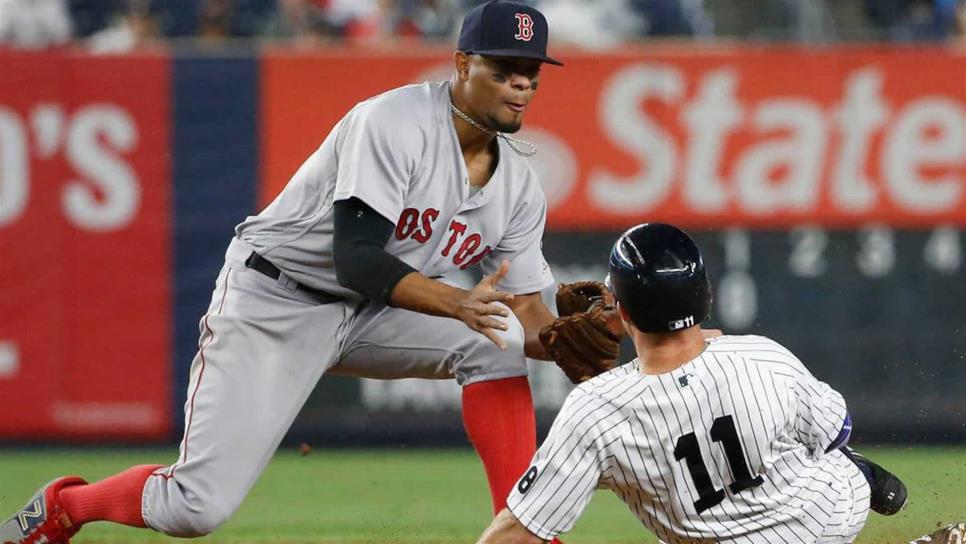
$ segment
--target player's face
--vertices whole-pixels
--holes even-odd
[[[494,130],[506,133],[514,133],[520,129],[525,112],[537,89],[541,64],[538,60],[506,57],[486,57],[472,54],[468,59],[467,97],[476,118]]]

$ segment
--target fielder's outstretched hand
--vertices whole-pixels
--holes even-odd
[[[483,334],[503,350],[507,349],[506,343],[496,331],[506,331],[508,327],[505,321],[494,316],[509,318],[510,311],[506,305],[497,303],[507,303],[513,299],[513,294],[496,290],[496,285],[501,281],[508,271],[510,264],[508,260],[504,260],[497,271],[484,277],[472,290],[468,291],[466,296],[460,303],[456,316],[473,330]]]

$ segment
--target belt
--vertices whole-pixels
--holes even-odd
[[[252,252],[250,256],[245,260],[246,267],[256,271],[272,279],[277,280],[281,277],[282,271],[271,262],[255,252]],[[296,289],[308,294],[321,304],[329,304],[343,300],[336,295],[295,282],[293,282]]]

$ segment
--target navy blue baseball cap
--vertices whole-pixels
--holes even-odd
[[[526,58],[561,66],[562,63],[548,56],[546,52],[549,34],[549,28],[545,17],[536,9],[525,4],[504,0],[493,0],[471,9],[464,17],[457,48],[464,53],[491,56]]]

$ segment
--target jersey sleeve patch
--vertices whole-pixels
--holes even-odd
[[[531,466],[524,474],[519,481],[517,485],[517,491],[521,494],[525,494],[529,491],[537,477],[539,472],[536,466]]]

